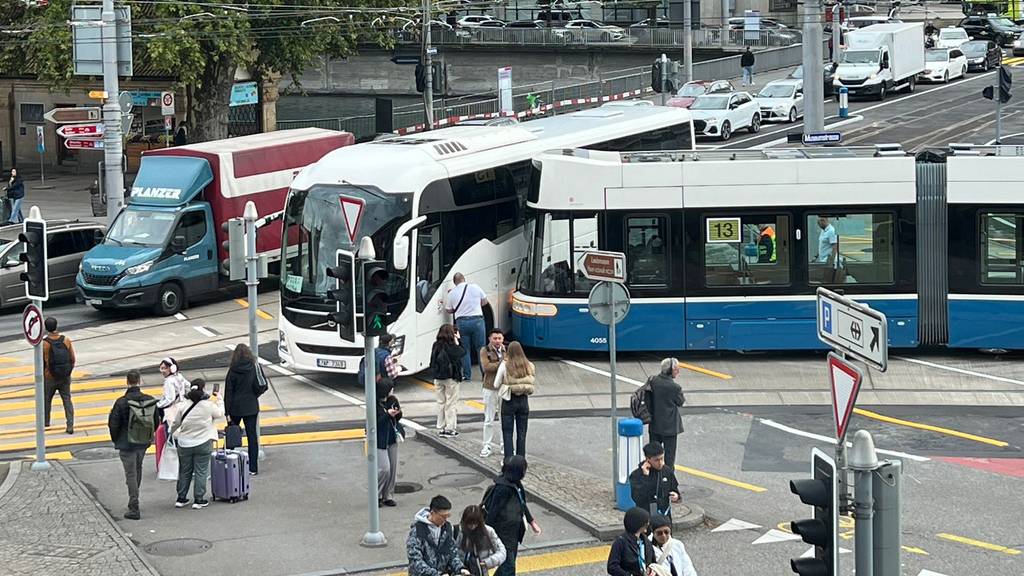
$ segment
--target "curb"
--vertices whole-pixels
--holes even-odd
[[[589,533],[601,542],[611,541],[622,532],[621,524],[607,525],[598,525],[584,517],[565,508],[563,503],[548,497],[533,489],[530,493],[531,498],[547,507],[554,513],[560,516]],[[451,456],[463,463],[488,475],[494,476],[495,470],[476,458],[467,455],[460,451],[454,446],[429,433],[417,434],[417,436],[430,446]],[[703,524],[706,514],[700,506],[688,503],[683,506],[690,511],[685,515],[673,518],[673,529],[683,530],[695,528]]]
[[[100,514],[127,546],[137,559],[142,568],[139,572],[147,573],[153,576],[161,576],[156,569],[144,556],[136,545],[125,533],[98,501],[94,498],[83,483],[65,466],[59,461],[50,461],[52,468],[67,477],[74,490],[78,491],[80,496],[93,503]]]
[[[21,471],[22,465],[22,461],[11,461],[9,464],[9,468],[7,476],[2,484],[0,484],[0,501],[1,503],[4,497],[13,487]]]

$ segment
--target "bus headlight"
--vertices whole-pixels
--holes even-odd
[[[513,312],[524,316],[531,316],[552,317],[556,315],[558,310],[556,306],[552,304],[535,303],[522,300],[513,295],[512,304],[512,308]]]

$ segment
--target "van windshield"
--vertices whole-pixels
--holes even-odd
[[[163,246],[176,221],[176,214],[172,212],[145,210],[128,207],[120,213],[106,235],[104,243],[118,245]]]
[[[874,50],[850,50],[843,53],[843,63],[859,65],[864,64],[878,64],[878,52]]]

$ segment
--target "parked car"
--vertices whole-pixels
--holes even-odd
[[[733,92],[735,90],[729,81],[723,80],[705,81],[701,80],[699,81],[692,81],[685,84],[678,90],[675,96],[669,99],[666,103],[667,106],[683,108],[689,108],[697,97],[709,93]]]
[[[492,16],[486,15],[469,15],[461,18],[457,21],[457,26],[464,28],[475,28],[480,26],[484,22],[498,20]]]
[[[835,90],[833,82],[835,69],[833,64],[825,64],[823,67],[823,94],[826,98],[834,94]],[[803,80],[803,68],[802,65],[796,67],[788,76],[789,79],[798,79]]]
[[[956,77],[965,77],[968,67],[968,62],[963,52],[958,48],[950,49],[931,49],[926,51],[925,58],[925,70],[918,75],[918,81],[941,82],[945,83]]]
[[[964,53],[968,63],[968,71],[976,70],[983,71],[987,71],[991,68],[999,66],[1002,59],[1002,50],[994,41],[988,40],[973,40],[960,46],[960,50]]]
[[[593,41],[611,42],[623,39],[626,35],[624,29],[617,26],[605,24],[587,19],[578,19],[567,22],[557,33],[565,37],[582,38]]]
[[[762,121],[783,120],[793,124],[796,120],[804,114],[803,81],[795,79],[785,79],[768,82],[755,97],[760,109]]]
[[[47,224],[47,246],[49,285],[49,293],[52,298],[76,294],[75,279],[83,257],[88,250],[103,241],[105,225],[94,222],[63,220],[49,220]],[[24,228],[21,224],[0,227],[0,308],[27,303],[24,284],[19,275],[24,271],[24,265],[20,260],[20,256],[24,251],[24,244],[17,238]]]
[[[546,23],[550,22],[551,27],[562,27],[567,23],[574,20],[576,17],[571,12],[565,11],[542,11],[537,14],[538,19]]]
[[[999,46],[1012,46],[1020,37],[1023,30],[1012,21],[1005,17],[985,16],[971,16],[962,20],[959,25],[972,39],[991,40]]]
[[[652,18],[647,18],[630,25],[629,29],[640,28],[650,28],[654,27],[659,28],[666,28],[671,26],[670,20],[664,17],[657,17],[652,24]]]
[[[760,108],[748,92],[744,92],[707,94],[698,96],[690,108],[696,135],[717,137],[724,141],[728,140],[734,131],[745,128],[752,133],[760,131],[761,121]]]
[[[532,29],[542,29],[547,27],[547,23],[543,20],[524,20],[514,21],[506,24],[505,28]]]
[[[956,48],[970,40],[969,36],[964,28],[954,27],[946,27],[939,30],[937,39],[935,41],[935,48],[939,49],[944,48]]]

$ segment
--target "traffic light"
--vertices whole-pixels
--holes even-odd
[[[387,297],[386,284],[388,273],[384,262],[379,260],[367,260],[362,263],[363,293],[364,337],[380,336],[387,333],[387,327],[391,322],[387,307]]]
[[[47,233],[47,228],[45,220],[25,219],[23,226],[23,232],[19,234],[19,241],[24,244],[24,251],[20,256],[20,261],[26,263],[26,271],[20,274],[20,278],[25,284],[26,298],[43,301],[48,300]]]
[[[991,100],[994,98],[994,90],[992,86],[988,86],[984,88],[982,93],[984,98]]]
[[[336,282],[335,289],[327,291],[328,299],[336,302],[336,311],[328,317],[337,324],[340,338],[346,341],[355,342],[355,290],[354,281],[355,263],[353,253],[338,249],[336,266],[327,268],[326,272],[329,277],[335,278]]]
[[[1007,103],[1011,97],[1012,75],[1009,67],[1005,65],[1001,65],[999,69],[999,98],[1001,103]]]
[[[426,88],[426,68],[422,63],[416,65],[415,70],[415,74],[416,90],[421,93],[425,92]]]
[[[664,89],[664,82],[662,66],[662,61],[659,59],[654,62],[651,71],[651,87],[654,92],[658,93],[662,93]]]
[[[432,62],[431,71],[432,92],[436,93],[444,93],[445,71],[442,62]],[[425,65],[421,64],[416,64],[415,73],[416,88],[418,92],[422,93],[426,91],[427,70]]]
[[[815,546],[815,557],[791,559],[791,569],[800,576],[837,576],[838,572],[837,558],[838,554],[838,503],[836,485],[836,469],[834,461],[818,449],[812,449],[812,479],[791,480],[790,485],[791,491],[799,496],[802,503],[814,506],[814,518],[791,522],[791,531],[802,538],[804,542]]]
[[[669,60],[667,62],[667,72],[666,91],[673,95],[677,91],[680,86],[678,79],[679,79],[679,64],[677,61]]]
[[[221,245],[227,253],[227,270],[230,281],[246,280],[245,239],[244,229],[245,227],[245,221],[241,218],[231,218],[223,224],[228,234],[228,240]]]

